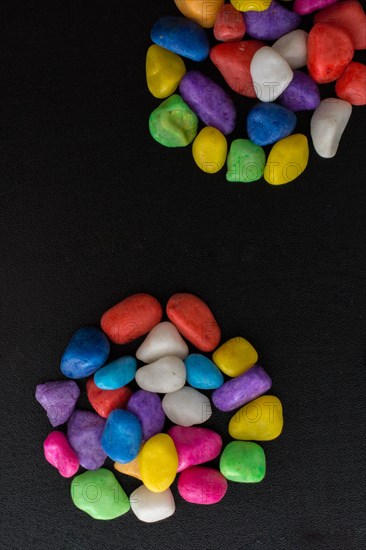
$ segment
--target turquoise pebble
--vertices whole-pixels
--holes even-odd
[[[255,107],[250,110],[247,117],[247,130],[250,140],[256,144],[262,146],[274,143],[286,137],[292,133],[297,123],[297,117],[293,112],[280,105],[273,103],[258,103]]]
[[[89,376],[98,370],[106,361],[108,357],[110,349],[109,341],[102,331],[93,327],[85,327],[76,331],[72,337],[62,357],[60,367],[61,371],[66,377],[74,379],[80,379]]]
[[[94,381],[97,387],[104,390],[112,390],[120,388],[124,386],[133,380],[135,376],[137,366],[137,362],[135,358],[131,356],[125,356],[115,360],[99,370],[94,374]]]
[[[212,361],[205,356],[200,354],[190,354],[184,361],[186,369],[187,381],[194,388],[207,390],[219,388],[224,382],[224,377],[222,373]]]
[[[151,38],[154,43],[171,51],[177,54],[195,61],[202,61],[208,57],[209,53],[209,41],[205,30],[196,23],[184,17],[176,16],[167,16],[161,18],[156,22],[151,31]]]
[[[101,445],[103,450],[111,459],[120,463],[128,463],[135,459],[139,452],[142,441],[142,427],[137,417],[132,413],[128,411],[120,409],[115,409],[109,414],[101,439]]]

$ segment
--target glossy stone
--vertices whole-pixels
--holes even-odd
[[[133,380],[135,376],[137,366],[137,362],[135,358],[131,356],[123,356],[110,363],[97,371],[94,376],[94,382],[98,388],[106,390],[113,390],[121,388]]]
[[[61,432],[57,431],[53,431],[46,438],[43,445],[45,458],[52,466],[58,469],[61,476],[68,478],[73,476],[79,468],[79,459],[69,444],[65,435]]]
[[[311,120],[311,135],[314,148],[319,155],[324,158],[333,158],[337,152],[341,137],[346,127],[352,112],[352,107],[350,103],[336,98],[328,98],[321,101],[319,105],[315,111]]]
[[[219,388],[224,382],[224,378],[222,374],[215,364],[207,357],[201,354],[190,354],[184,361],[186,369],[188,384],[197,389],[209,390]]]
[[[243,483],[254,483],[262,481],[265,477],[266,465],[265,455],[263,449],[256,443],[240,441],[235,441],[228,444],[225,448],[220,459],[220,470],[227,480]]]
[[[178,455],[178,472],[180,472],[188,467],[208,462],[215,459],[220,454],[222,447],[222,441],[221,436],[212,430],[206,428],[196,427],[172,426],[168,431],[175,445]]]
[[[160,46],[153,44],[148,50],[146,60],[146,77],[148,88],[152,95],[157,98],[163,99],[168,97],[174,93],[186,71],[184,62],[180,56]]]
[[[166,434],[157,434],[147,441],[142,448],[139,458],[141,477],[144,484],[150,491],[159,493],[165,491],[173,482],[177,473],[178,463],[178,456],[172,438]]]
[[[280,185],[289,183],[301,175],[304,171],[308,163],[309,155],[309,149],[307,137],[302,134],[294,134],[275,143],[271,150],[267,160],[264,172],[264,179],[272,185]]]
[[[258,354],[250,342],[242,337],[238,336],[227,341],[216,350],[213,355],[213,362],[219,367],[222,372],[231,377],[235,377],[244,373],[256,363],[258,359]]]
[[[202,129],[196,137],[193,143],[192,150],[193,157],[196,164],[203,172],[211,174],[220,171],[225,164],[227,153],[227,141],[224,135],[218,130],[210,126],[207,126]]]
[[[222,500],[226,493],[228,485],[226,479],[219,471],[209,467],[199,466],[194,466],[185,470],[180,474],[178,482],[178,491],[182,498],[188,502],[196,504],[208,505],[217,503]]]
[[[229,433],[232,438],[242,440],[252,440],[267,441],[275,439],[281,434],[283,427],[283,416],[282,405],[280,401],[277,397],[270,395],[263,395],[247,404],[236,412],[229,422]]]

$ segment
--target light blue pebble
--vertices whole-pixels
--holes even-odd
[[[262,146],[274,143],[291,134],[296,126],[297,118],[293,112],[275,103],[258,103],[255,107],[250,110],[247,119],[247,132],[250,140],[258,145]]]
[[[188,58],[194,61],[202,61],[208,57],[210,47],[208,37],[204,29],[194,22],[183,17],[175,16],[167,16],[161,18],[156,22],[151,31],[151,38],[154,43],[184,57]]]
[[[124,386],[133,380],[135,376],[137,366],[137,362],[135,358],[131,356],[125,356],[115,360],[96,372],[94,376],[94,381],[97,387],[104,390],[112,390],[120,388]]]
[[[60,367],[61,371],[66,377],[74,379],[80,379],[89,376],[98,370],[107,360],[110,350],[110,345],[108,340],[104,333],[97,328],[91,327],[85,327],[76,331],[72,337],[62,357]]]
[[[137,455],[140,449],[142,441],[142,427],[137,417],[132,413],[128,411],[120,409],[115,409],[109,414],[101,439],[101,446],[105,453],[113,460],[122,463],[127,463],[133,460]]]
[[[219,388],[224,382],[224,377],[222,373],[212,361],[205,356],[200,354],[190,354],[184,361],[186,368],[187,380],[188,384],[195,388],[207,390]]]

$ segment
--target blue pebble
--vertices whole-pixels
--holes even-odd
[[[151,38],[154,43],[184,57],[188,58],[194,61],[202,61],[208,57],[209,53],[209,41],[205,30],[196,23],[184,17],[174,16],[167,16],[161,18],[156,22],[151,31]]]
[[[255,107],[251,109],[247,117],[247,132],[251,141],[258,145],[262,146],[274,143],[291,134],[296,126],[297,118],[293,112],[275,103],[258,103]]]
[[[74,333],[62,357],[60,367],[61,371],[66,377],[74,379],[80,379],[89,376],[98,370],[107,360],[110,350],[110,345],[108,340],[104,333],[97,328],[91,327],[86,327],[78,330]]]
[[[120,388],[124,386],[133,380],[135,376],[137,366],[137,362],[135,358],[131,356],[124,356],[110,363],[99,370],[94,374],[94,381],[97,387],[104,390],[112,390]]]
[[[222,373],[212,361],[205,356],[200,354],[190,354],[184,361],[186,369],[187,381],[194,388],[207,390],[219,388],[224,382],[224,377]]]
[[[120,409],[115,409],[109,414],[101,439],[101,446],[105,453],[113,460],[122,463],[127,463],[133,460],[138,455],[142,442],[142,427],[137,417],[132,413],[128,411]]]

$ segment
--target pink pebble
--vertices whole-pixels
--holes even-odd
[[[57,431],[52,431],[44,441],[44,454],[47,461],[56,468],[57,468],[61,476],[68,478],[73,476],[79,470],[79,461],[75,453],[70,446],[65,435],[61,432]]]
[[[173,426],[167,432],[173,440],[175,446],[178,454],[178,473],[192,466],[210,461],[214,459],[220,454],[222,447],[222,440],[220,435],[210,429],[198,427],[193,427]]]
[[[194,466],[183,471],[180,475],[178,482],[178,490],[182,498],[190,503],[207,505],[217,503],[222,500],[227,490],[228,485],[224,476],[217,470],[207,467]]]

